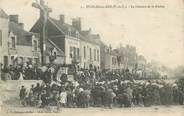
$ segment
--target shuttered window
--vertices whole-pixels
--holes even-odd
[[[0,30],[0,46],[2,46],[2,30]]]
[[[15,48],[16,46],[16,42],[15,37],[11,37],[12,48]]]

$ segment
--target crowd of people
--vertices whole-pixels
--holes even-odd
[[[37,67],[34,66],[30,63],[26,63],[22,65],[15,65],[3,66],[2,64],[1,69],[1,80],[38,80],[40,79],[40,75],[42,71]]]
[[[52,68],[48,67],[42,75],[42,83],[37,83],[36,85],[32,85],[30,89],[29,89],[22,85],[20,92],[19,97],[20,95],[21,104],[25,106],[31,106],[38,107],[42,108],[52,106],[57,106],[58,111],[62,107],[74,108],[101,107],[109,108],[118,107],[134,107],[132,106],[148,107],[154,105],[170,105],[177,104],[183,105],[184,101],[184,88],[178,85],[178,82],[172,83],[167,83],[163,80],[159,79],[155,80],[135,80],[132,76],[128,69],[123,74],[116,72],[102,72],[98,70],[79,70],[75,71],[74,78],[73,80],[69,80],[66,74],[62,74],[60,78],[56,80],[56,76]]]

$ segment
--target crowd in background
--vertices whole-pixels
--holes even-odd
[[[36,67],[29,63],[25,63],[24,65],[16,65],[2,66],[1,69],[1,79],[4,80],[38,80],[40,79],[40,75],[42,71],[37,67]]]
[[[47,69],[42,69],[44,68],[42,67],[34,66],[30,63],[28,62],[21,65],[11,65],[5,66],[1,65],[1,80],[41,80],[45,79],[45,74],[47,73],[43,73]],[[151,79],[158,79],[159,77],[158,75],[154,75],[150,76],[151,75],[146,75],[146,73],[141,72],[142,73],[140,77],[140,70],[136,72],[136,71],[132,69],[131,71],[128,69],[116,70],[112,71],[104,70],[99,72],[99,67],[97,68],[95,67],[92,69],[87,69],[91,71],[92,70],[97,74],[98,73],[103,74],[101,75],[96,75],[96,78],[104,76],[104,74],[109,73],[113,73],[117,74],[113,76],[117,76],[125,78],[123,79],[132,80],[134,79],[139,80],[143,80],[148,78]],[[61,65],[52,65],[48,64],[48,65],[44,67],[48,68],[50,67],[54,69],[54,75],[57,71],[60,66]],[[82,71],[87,72],[83,69],[80,69],[80,71]],[[78,66],[76,69],[77,70],[79,70]],[[72,71],[75,72],[77,71]],[[53,76],[56,77],[55,75]],[[112,78],[111,76],[110,78]]]
[[[109,108],[116,107],[130,107],[137,106],[146,107],[154,105],[169,105],[178,104],[183,105],[184,101],[184,84],[178,82],[172,83],[167,83],[163,80],[159,79],[155,80],[135,80],[133,76],[128,69],[123,72],[125,73],[113,72],[103,72],[99,70],[76,70],[74,74],[74,80],[69,80],[66,74],[62,74],[57,80],[55,72],[55,68],[47,67],[41,75],[42,83],[37,83],[36,85],[32,85],[30,89],[23,86],[22,87],[19,95],[21,100],[21,104],[25,106],[30,105],[30,106],[41,107],[41,108],[51,106],[57,106],[57,109],[60,109],[60,107],[67,107],[72,108],[77,107],[82,108],[86,108],[90,106],[97,107],[105,107]]]

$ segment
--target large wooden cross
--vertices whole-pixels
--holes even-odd
[[[40,19],[42,23],[42,27],[40,28],[42,28],[40,32],[40,43],[41,55],[41,59],[42,65],[45,65],[46,63],[46,28],[48,17],[49,12],[52,12],[52,9],[50,8],[46,5],[45,6],[45,2],[44,0],[40,0],[40,3],[36,2],[33,2],[32,6],[35,8],[39,9],[40,11]]]
[[[33,3],[32,6],[38,9],[39,9],[41,14],[39,15],[45,16],[45,20],[46,18],[47,17],[49,12],[52,12],[52,9],[50,8],[46,5],[45,6],[45,1],[44,0],[40,0],[40,3],[36,2]]]

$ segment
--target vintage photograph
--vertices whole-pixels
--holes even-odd
[[[150,116],[161,115],[174,116],[184,116],[184,0],[0,0],[0,111],[2,116],[10,115],[52,115],[75,116]]]

